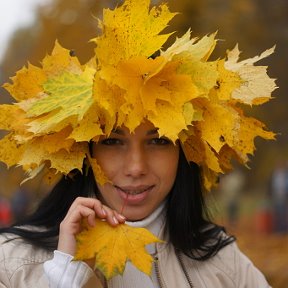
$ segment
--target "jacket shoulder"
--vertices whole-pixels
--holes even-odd
[[[52,253],[40,248],[34,246],[28,243],[21,238],[17,236],[10,234],[0,234],[0,284],[4,284],[8,287],[14,287],[12,283],[17,281],[21,281],[22,276],[28,284],[30,275],[36,275],[38,274],[39,279],[43,277],[43,263],[49,259],[53,257]],[[31,282],[33,281],[31,276]],[[26,287],[25,285],[20,287]]]
[[[228,287],[261,287],[266,288],[270,287],[262,273],[255,266],[249,258],[241,252],[236,242],[233,242],[224,247],[213,257],[207,261],[199,262],[196,265],[198,266],[200,274],[205,277],[209,278],[209,274],[211,273],[217,276],[218,279],[222,279],[223,283],[221,283],[222,285],[227,282],[230,286]]]

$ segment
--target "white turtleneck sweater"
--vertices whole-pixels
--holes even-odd
[[[54,253],[54,258],[44,263],[44,272],[48,279],[50,288],[80,288],[85,284],[94,272],[85,262],[79,261],[72,261],[74,256],[55,250]],[[155,267],[153,266],[151,278],[133,266],[132,262],[127,262],[123,275],[118,275],[109,280],[108,286],[112,288],[159,288],[159,284],[156,276]],[[161,228],[164,224],[165,219],[165,215],[164,211],[165,203],[162,203],[153,213],[146,218],[140,221],[132,222],[126,221],[126,224],[133,227],[144,227],[156,236],[159,236]],[[154,255],[156,252],[155,244],[146,245],[146,250],[150,255]]]

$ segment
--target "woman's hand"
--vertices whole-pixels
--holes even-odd
[[[91,227],[95,227],[95,218],[97,217],[106,220],[110,225],[115,226],[121,223],[125,223],[125,217],[121,215],[115,211],[108,207],[102,204],[99,200],[93,198],[77,197],[69,209],[67,214],[63,220],[60,225],[59,239],[58,244],[58,250],[71,255],[74,256],[76,251],[76,240],[75,236],[80,233],[82,228],[81,223],[82,223],[82,219],[86,218],[88,223]]]

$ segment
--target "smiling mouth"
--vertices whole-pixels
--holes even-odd
[[[122,187],[122,188],[118,186],[115,186],[116,188],[129,195],[137,195],[147,191],[154,187],[153,185],[151,186],[147,186],[139,188],[126,188]]]

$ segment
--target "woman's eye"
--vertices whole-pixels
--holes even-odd
[[[163,137],[159,138],[154,138],[150,140],[151,145],[152,144],[159,145],[167,145],[171,143],[172,142],[168,139]]]
[[[121,140],[120,140],[116,138],[107,138],[101,141],[101,144],[110,146],[111,145],[120,145],[122,144]]]

